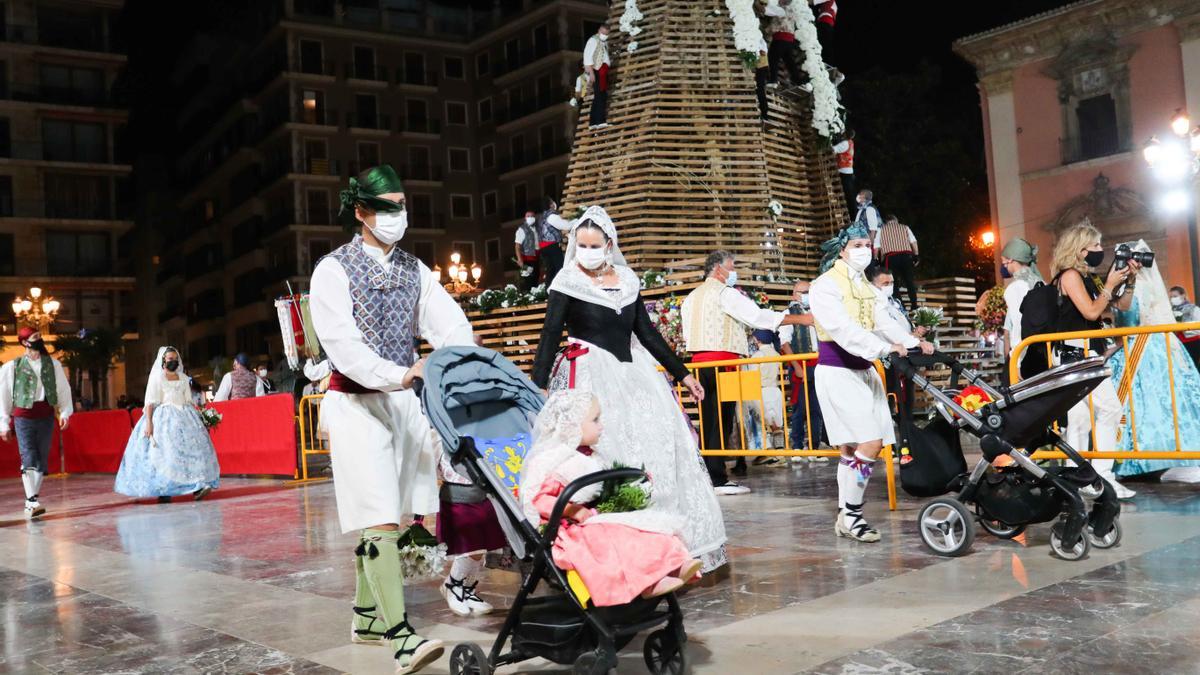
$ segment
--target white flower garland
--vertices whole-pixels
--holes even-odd
[[[639,45],[637,41],[633,41],[628,44],[627,49],[628,52],[632,53],[636,51]]]
[[[620,30],[631,37],[635,37],[641,33],[642,29],[635,24],[644,17],[637,7],[636,0],[625,0],[625,7],[624,12],[619,20]],[[634,51],[635,47],[629,51]]]
[[[796,27],[796,37],[804,56],[802,67],[809,77],[814,101],[812,125],[822,136],[831,137],[844,131],[844,123],[840,113],[842,107],[838,100],[836,87],[833,83],[824,63],[810,5],[806,0],[793,0],[788,8],[789,15]]]
[[[758,51],[762,34],[760,27],[759,19],[754,10],[754,0],[724,0],[732,20],[734,43],[745,62],[750,63],[750,56],[756,61],[758,57]]]

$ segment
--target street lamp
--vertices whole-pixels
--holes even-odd
[[[16,297],[11,305],[17,323],[26,323],[35,326],[39,331],[53,323],[61,306],[60,302],[49,296],[43,297],[42,289],[38,287],[30,287],[27,298]]]
[[[448,282],[444,284],[444,288],[454,296],[469,295],[478,291],[477,287],[482,275],[482,268],[473,262],[470,266],[463,264],[461,255],[457,252],[452,252],[450,259],[450,264],[447,269],[448,277]],[[434,272],[437,279],[441,284],[441,267],[435,267]]]
[[[1190,118],[1182,109],[1178,109],[1170,122],[1171,135],[1162,141],[1156,136],[1152,137],[1143,148],[1143,157],[1152,172],[1167,190],[1158,200],[1159,209],[1168,214],[1186,212],[1188,229],[1190,259],[1192,274],[1192,297],[1200,297],[1200,235],[1197,231],[1196,207],[1194,203],[1194,179],[1200,172],[1200,127],[1193,127]]]

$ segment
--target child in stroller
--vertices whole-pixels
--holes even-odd
[[[894,370],[928,393],[955,435],[961,429],[979,438],[983,456],[969,473],[933,475],[957,464],[944,453],[962,451],[956,443],[921,443],[922,435],[914,432],[909,439],[912,460],[901,472],[922,470],[925,486],[940,482],[944,486],[924,495],[958,493],[930,501],[919,511],[918,526],[924,543],[937,554],[956,557],[968,553],[974,538],[973,520],[994,536],[1007,539],[1020,535],[1029,524],[1054,521],[1050,541],[1053,553],[1066,560],[1084,559],[1092,546],[1109,549],[1120,542],[1119,506],[1114,489],[1050,426],[1112,373],[1102,356],[1062,365],[1010,386],[991,387],[982,377],[943,352],[931,356],[915,355],[891,359]],[[960,376],[983,391],[991,400],[973,412],[954,401],[954,388]],[[1068,456],[1070,467],[1042,467],[1029,457],[1032,449],[1051,444]],[[950,387],[946,390],[936,387],[918,369],[940,364],[950,367]],[[1011,466],[994,467],[992,462],[1005,454],[1014,461]],[[974,505],[974,517],[966,508]]]
[[[528,570],[490,653],[473,643],[462,643],[451,652],[451,674],[490,675],[496,668],[539,657],[561,664],[573,664],[575,673],[606,673],[617,667],[617,653],[639,633],[658,628],[645,639],[644,658],[651,673],[680,673],[686,669],[685,635],[680,607],[673,593],[645,598],[640,591],[628,602],[607,607],[589,599],[555,562],[555,543],[566,520],[565,514],[581,490],[606,482],[646,478],[643,471],[627,468],[599,471],[571,479],[560,491],[540,532],[541,513],[530,519],[521,503],[528,501],[519,488],[534,481],[520,478],[539,464],[531,454],[528,467],[524,456],[486,457],[478,440],[513,438],[512,448],[528,441],[533,419],[543,407],[542,395],[521,371],[495,351],[473,347],[451,347],[435,351],[427,360],[419,398],[455,469],[485,490],[513,552]],[[686,553],[671,570],[657,569],[650,573],[663,577],[693,573]],[[533,595],[544,584],[551,592]]]

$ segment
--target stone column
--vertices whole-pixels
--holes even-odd
[[[987,118],[987,133],[991,148],[990,166],[995,192],[994,196],[996,207],[998,245],[1025,234],[1023,202],[1017,136],[1017,125],[1013,92],[1012,71],[1008,70],[981,76],[980,90],[986,100]]]

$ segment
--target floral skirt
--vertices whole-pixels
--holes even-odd
[[[134,428],[128,441],[116,479],[114,488],[117,493],[139,498],[185,495],[206,488],[216,488],[219,483],[219,467],[215,450],[208,432],[194,408],[162,404],[153,411],[154,437],[149,439],[143,434],[148,418],[144,416]]]

